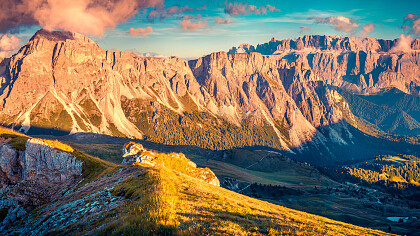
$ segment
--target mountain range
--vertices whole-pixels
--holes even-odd
[[[384,148],[395,152],[391,145],[387,145],[389,134],[417,134],[419,125],[418,117],[410,113],[384,108],[384,118],[379,121],[363,116],[363,112],[374,107],[375,103],[363,96],[380,93],[391,87],[417,97],[420,56],[418,40],[414,41],[409,52],[393,52],[397,41],[354,38],[350,37],[308,36],[294,40],[272,40],[268,43],[254,47],[247,45],[225,52],[218,52],[187,62],[176,57],[166,58],[141,58],[127,52],[104,50],[86,36],[69,32],[40,30],[13,57],[1,61],[0,72],[0,122],[9,127],[14,127],[29,134],[56,134],[61,135],[80,132],[88,132],[141,139],[164,144],[193,145],[203,148],[218,150],[240,147],[264,146],[274,148],[307,161],[323,163],[369,157]],[[342,91],[362,99],[367,99],[369,105],[358,109]],[[418,149],[411,142],[408,149]],[[378,147],[370,148],[373,139]],[[234,53],[242,50],[249,53]]]

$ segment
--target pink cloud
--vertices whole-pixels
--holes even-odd
[[[255,14],[257,15],[262,14],[267,14],[267,11],[274,12],[280,12],[280,10],[270,5],[262,6],[258,8],[257,6],[240,3],[230,3],[225,6],[225,8],[224,12],[232,16],[246,15]]]
[[[281,10],[276,8],[276,7],[270,5],[266,5],[266,6],[268,9],[268,11],[273,12],[281,12]]]
[[[410,30],[411,29],[410,26],[404,25],[402,25],[401,28],[405,30]]]
[[[334,17],[328,17],[324,18],[316,17],[310,17],[307,19],[315,20],[315,23],[320,24],[328,24],[332,25],[335,30],[341,32],[349,33],[354,32],[355,29],[359,27],[355,22],[355,20],[351,18],[347,18],[343,16],[338,16]]]
[[[412,50],[411,45],[413,38],[409,35],[400,34],[400,38],[397,42],[396,45],[389,51],[392,52],[396,53],[403,52],[409,52]]]
[[[170,6],[172,7],[166,8],[161,7],[153,10],[148,14],[147,19],[148,21],[153,23],[154,21],[158,19],[162,21],[162,20],[167,19],[175,15],[184,14],[182,13],[190,12],[194,12],[195,10],[199,10],[202,8],[195,9],[191,8],[188,6],[181,7],[175,6]]]
[[[181,8],[180,8],[177,6],[172,6],[168,8],[167,11],[168,14],[171,15],[178,13],[191,12],[192,12],[195,10],[187,6],[185,6]]]
[[[300,27],[301,31],[300,29],[299,33],[303,33],[307,31],[310,31],[312,29],[310,27],[306,26],[302,26]]]
[[[400,27],[406,30],[409,30],[409,33],[415,36],[419,36],[420,34],[420,19],[418,14],[407,14],[407,15],[404,19],[404,25],[403,25]]]
[[[216,17],[215,19],[215,23],[218,24],[230,24],[233,22],[229,19],[223,19],[220,17]]]
[[[404,18],[404,22],[405,21],[411,20],[409,19],[419,18],[419,15],[417,14],[407,14],[408,15]]]
[[[91,0],[23,0],[19,1],[13,0],[0,0],[0,32],[9,32],[18,31],[21,26],[39,25],[47,30],[63,30],[96,36],[100,36],[104,34],[107,29],[111,29],[133,17],[139,10],[150,7],[161,6],[164,0],[109,0],[105,1]]]
[[[202,19],[202,15],[200,14],[194,15],[196,16],[188,14],[183,16],[178,17],[178,19],[188,20],[195,19]]]
[[[207,27],[207,23],[200,21],[199,21],[195,23],[190,20],[184,20],[180,22],[180,26],[182,27],[184,31],[195,31],[195,30]]]
[[[20,45],[21,39],[14,35],[8,35],[4,34],[6,35],[0,35],[0,58],[2,58],[9,57],[13,52],[14,51],[19,49],[20,47]]]
[[[367,37],[367,34],[373,32],[375,29],[376,25],[372,23],[367,23],[362,29],[362,31],[360,31],[361,36],[363,37]]]
[[[140,35],[144,36],[144,37],[153,32],[152,26],[151,28],[149,25],[149,27],[142,29],[144,28],[133,29],[135,28],[129,28],[131,29],[126,32],[130,33],[132,36],[136,36]]]

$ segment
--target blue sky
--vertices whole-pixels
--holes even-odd
[[[192,1],[179,1],[169,0],[164,3],[166,8],[171,6],[188,7],[194,9],[183,13],[174,14],[165,19],[155,19],[153,23],[148,20],[148,16],[153,8],[145,9],[124,23],[118,25],[113,29],[108,29],[104,35],[92,38],[103,48],[107,49],[145,53],[149,52],[169,56],[173,55],[186,59],[196,58],[217,51],[226,51],[233,46],[237,46],[242,43],[249,43],[254,45],[269,41],[273,36],[279,39],[294,38],[307,34],[353,36],[361,36],[360,32],[366,24],[373,24],[374,31],[367,33],[368,37],[391,39],[398,38],[400,33],[409,33],[398,27],[405,23],[403,18],[409,14],[420,14],[420,3],[416,1],[379,1],[358,0],[352,1],[316,1],[312,0],[286,1],[239,1],[235,2],[215,1],[204,1],[200,0]],[[228,3],[236,3],[239,7],[248,4],[248,6],[254,5],[258,8],[265,7],[268,11],[264,14],[257,14],[250,12],[244,15],[229,14],[224,11]],[[350,33],[339,30],[335,26],[333,17],[340,16],[352,20],[353,29]],[[154,31],[146,35],[133,36],[126,32],[132,28],[134,29],[151,27]],[[185,15],[191,15],[188,23],[199,25],[196,29],[192,28],[186,30],[180,25]],[[17,35],[28,39],[40,26],[34,26],[21,32]],[[224,21],[230,21],[230,24],[215,24],[215,17],[219,17]],[[269,12],[267,4],[282,11]],[[311,29],[301,33],[301,27],[309,27]],[[321,20],[307,19],[310,17],[316,17]],[[199,13],[202,18],[197,18]]]

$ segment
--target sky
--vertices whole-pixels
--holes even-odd
[[[217,0],[209,1],[197,0],[193,1],[181,0],[110,0],[106,1],[88,0],[0,0],[0,52],[0,57],[8,57],[27,41],[35,32],[42,28],[49,30],[65,30],[77,32],[87,35],[105,49],[135,52],[147,56],[177,56],[184,59],[193,59],[214,52],[228,50],[245,42],[254,45],[267,42],[273,37],[279,39],[296,38],[305,35],[332,35],[366,37],[389,39],[400,38],[402,34],[415,38],[420,37],[420,3],[415,0],[377,0],[371,1],[367,0],[325,1],[327,0],[271,1],[252,0],[234,1]]]

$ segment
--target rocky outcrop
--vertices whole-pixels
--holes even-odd
[[[74,180],[74,176],[82,176],[82,162],[78,161],[75,157],[68,153],[56,149],[39,139],[29,139],[26,144],[26,151],[19,151],[14,149],[6,143],[2,144],[0,147],[0,171],[3,175],[2,182],[12,184],[16,184],[24,180],[32,180],[44,186],[55,186],[59,184],[63,184],[68,182]]]
[[[239,47],[239,49],[233,48],[228,52],[231,54],[242,52],[258,52],[264,55],[275,55],[275,58],[284,59],[288,62],[301,62],[309,66],[316,75],[329,84],[335,85],[357,93],[376,93],[386,88],[395,87],[407,93],[418,94],[420,83],[419,42],[418,38],[411,43],[412,50],[407,52],[396,51],[391,49],[397,44],[398,40],[386,40],[370,38],[307,35],[295,40],[278,40],[274,38],[269,42],[264,44],[260,44],[255,47],[249,45],[245,48]]]
[[[152,152],[154,151],[144,149],[142,145],[137,143],[129,142],[124,145],[123,152],[124,161],[121,163],[126,165],[135,164],[144,164],[150,166],[165,166],[171,169],[182,173],[216,186],[220,186],[220,182],[214,173],[208,168],[198,168],[196,164],[189,159],[182,153],[169,153],[171,154],[158,153]]]
[[[23,216],[29,211],[40,205],[44,204],[53,196],[60,193],[72,184],[74,184],[82,178],[82,163],[69,153],[59,150],[51,146],[46,142],[39,139],[27,139],[25,146],[25,150],[16,150],[8,144],[9,138],[0,144],[0,180],[1,186],[0,191],[2,195],[0,202],[0,208],[7,209],[7,215],[0,224],[0,228],[5,227]]]
[[[22,167],[23,178],[34,180],[43,184],[61,184],[74,179],[74,176],[82,176],[82,162],[77,160],[73,155],[56,149],[39,139],[29,139],[26,144],[26,149],[24,158],[22,161]]]
[[[120,168],[119,170],[102,177],[97,180],[75,188],[71,188],[67,191],[59,193],[56,197],[44,202],[41,206],[29,213],[14,201],[4,201],[0,200],[0,208],[4,207],[9,209],[7,216],[0,225],[0,229],[3,235],[45,235],[54,231],[70,227],[74,224],[80,222],[89,222],[88,225],[92,225],[92,222],[102,222],[108,213],[122,206],[128,201],[122,197],[112,194],[112,190],[128,178],[133,177],[134,169]]]
[[[122,162],[123,165],[131,165],[137,163],[148,164],[146,165],[154,166],[156,163],[152,160],[156,159],[154,157],[143,154],[146,151],[141,144],[133,143],[129,143],[125,144],[123,150],[123,158],[124,158]]]

